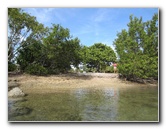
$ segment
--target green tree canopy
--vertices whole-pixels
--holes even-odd
[[[47,67],[53,72],[55,69],[55,74],[57,70],[61,72],[64,72],[70,69],[70,65],[73,64],[71,65],[77,66],[80,62],[79,49],[80,51],[80,43],[79,45],[80,40],[77,38],[72,38],[72,35],[71,37],[69,29],[66,28],[66,29],[59,25],[54,25],[54,23],[52,29],[51,27],[49,33],[45,39],[44,40],[44,45],[46,46],[47,50],[47,59],[48,59],[46,63],[47,63],[46,66]]]
[[[151,77],[156,78],[158,77],[158,15],[154,13],[152,20],[145,22],[142,21],[142,18],[133,17],[131,14],[130,19],[130,21],[127,26],[128,26],[128,30],[123,30],[119,33],[117,34],[117,38],[114,42],[115,48],[119,58],[120,58],[118,68],[120,73],[124,76],[131,79],[131,78],[135,80],[138,78],[147,78]]]
[[[36,40],[41,40],[41,39],[45,33],[46,32],[46,28],[44,28],[43,24],[38,23],[35,17],[28,14],[24,12],[19,8],[9,8],[8,11],[8,61],[11,62],[13,58],[14,58],[18,51],[22,46],[24,42],[22,41],[27,40],[25,39],[29,37],[34,38],[38,39]]]
[[[84,46],[83,48],[82,46],[82,51],[81,53],[83,60],[84,63],[88,65],[86,66],[89,67],[96,68],[98,72],[101,72],[102,68],[106,69],[104,68],[108,65],[109,65],[110,62],[114,62],[116,59],[116,55],[111,47],[108,46],[104,44],[100,43],[95,43],[95,44],[89,47]]]
[[[19,55],[17,59],[17,61],[20,65],[21,66],[21,70],[26,71],[30,71],[30,69],[34,69],[31,73],[35,73],[35,69],[36,69],[37,69],[36,73],[39,74],[42,74],[38,72],[37,71],[41,71],[35,67],[40,67],[42,72],[43,70],[44,74],[46,73],[50,73],[50,74],[54,73],[58,73],[63,72],[61,73],[67,72],[70,68],[71,63],[72,65],[77,66],[80,62],[80,57],[79,53],[80,47],[79,41],[80,42],[78,38],[72,38],[70,35],[69,29],[66,28],[66,29],[59,25],[54,25],[53,23],[53,25],[48,31],[43,40],[37,40],[36,38],[28,37],[23,43],[22,47],[19,51]]]

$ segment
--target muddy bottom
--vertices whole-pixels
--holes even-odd
[[[22,107],[22,109],[19,108],[16,112],[14,116],[10,114],[8,118],[9,121],[105,121],[111,122],[114,121],[158,121],[158,87],[146,86],[134,86],[129,88],[111,87],[105,87],[101,88],[79,88],[64,90],[63,92],[47,93],[32,93],[23,98],[27,101],[19,101],[13,105],[10,105],[10,108],[20,107]],[[23,113],[19,113],[20,110]]]

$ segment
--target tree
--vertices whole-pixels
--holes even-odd
[[[44,27],[43,24],[39,24],[36,19],[35,17],[31,16],[23,11],[22,9],[18,8],[9,8],[8,11],[8,61],[11,62],[15,56],[16,56],[18,51],[22,46],[24,42],[28,37],[35,38],[38,40],[42,40],[40,39],[42,38],[44,33],[46,32]]]
[[[46,57],[45,48],[41,41],[38,41],[34,39],[33,40],[30,38],[29,38],[25,41],[24,42],[21,49],[18,50],[17,62],[20,66],[20,68],[22,71],[26,71],[26,68],[31,65],[33,64],[37,64],[43,66],[44,66],[45,60],[46,62]]]
[[[79,45],[80,40],[77,38],[73,38],[70,36],[70,32],[68,28],[64,29],[62,26],[53,24],[53,25],[52,29],[51,27],[47,36],[44,40],[44,45],[46,48],[47,52],[47,60],[45,63],[45,67],[47,67],[48,68],[50,73],[56,73],[63,72],[63,73],[68,71],[71,68],[70,65],[78,66],[78,65],[80,62],[80,57],[79,53],[80,47],[80,43]]]
[[[78,38],[72,38],[70,35],[69,29],[65,29],[61,26],[52,24],[54,26],[47,31],[47,35],[44,36],[42,40],[38,40],[35,38],[30,36],[24,41],[23,42],[22,48],[18,51],[19,53],[17,60],[18,64],[20,64],[21,70],[31,74],[44,75],[48,73],[50,74],[55,73],[62,73],[67,72],[70,68],[71,63],[72,65],[77,66],[80,62],[80,57],[79,53],[80,47],[79,42],[80,42]]]
[[[120,59],[119,62],[118,68],[120,73],[125,77],[129,79],[137,80],[139,78],[151,78],[149,77],[157,78],[158,76],[158,15],[154,13],[152,20],[145,22],[142,21],[142,18],[139,19],[131,15],[130,17],[130,21],[128,24],[128,30],[123,30],[119,33],[117,35],[117,39],[115,39],[114,43],[116,51]]]
[[[107,65],[109,65],[110,62],[114,62],[116,60],[116,56],[112,48],[108,46],[101,43],[95,43],[95,44],[89,47],[84,46],[82,49],[81,56],[82,54],[83,61],[86,65],[87,63],[87,67],[92,68],[96,68],[98,72],[102,72],[102,69],[105,70]]]

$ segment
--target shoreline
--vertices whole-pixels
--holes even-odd
[[[131,88],[137,86],[158,86],[158,84],[142,84],[134,82],[126,81],[124,81],[118,78],[118,74],[98,73],[88,73],[84,74],[80,73],[81,74],[65,74],[57,75],[41,76],[37,76],[25,74],[10,76],[9,75],[8,80],[9,86],[12,81],[17,83],[19,88],[26,94],[39,93],[50,93],[63,92],[71,90],[75,90],[79,88],[89,88],[93,89],[110,88],[122,88],[126,89],[127,88]]]

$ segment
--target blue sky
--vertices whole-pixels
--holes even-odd
[[[113,45],[113,41],[115,40],[117,32],[119,32],[123,29],[127,29],[127,25],[129,22],[129,17],[131,14],[139,18],[142,17],[144,21],[151,20],[152,17],[154,13],[158,13],[158,8],[22,8],[24,11],[36,17],[38,22],[42,23],[46,26],[51,27],[51,24],[59,24],[65,28],[67,28],[70,30],[70,34],[74,37],[78,37],[83,45],[90,46],[94,44],[94,43],[98,43],[100,42],[107,45],[112,47],[114,50]]]

